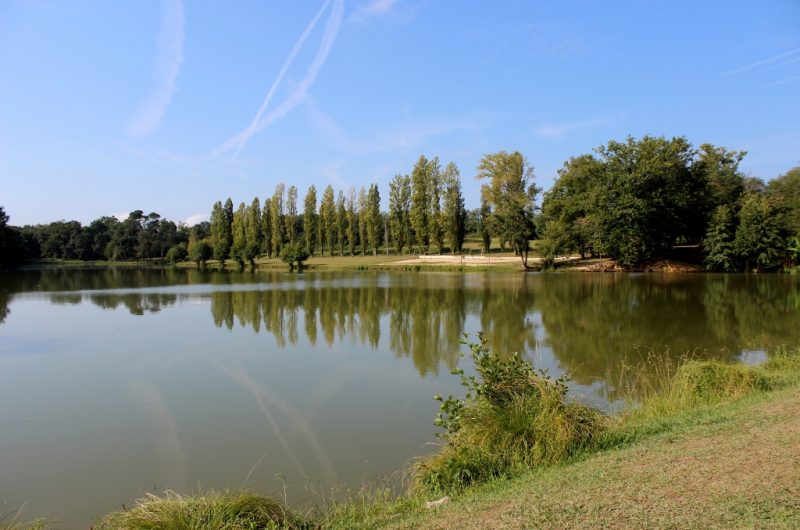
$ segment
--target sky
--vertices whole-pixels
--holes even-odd
[[[474,177],[481,156],[501,150],[522,152],[533,166],[537,185],[548,189],[565,161],[608,142],[642,135],[685,136],[694,144],[709,143],[749,151],[740,168],[750,175],[770,180],[800,163],[800,1],[648,1],[316,0],[235,1],[189,0],[86,1],[82,0],[0,0],[0,201],[15,226],[73,219],[86,223],[103,215],[119,215],[138,209],[190,224],[206,218],[214,201],[231,197],[236,204],[270,196],[279,182],[298,187],[301,202],[309,185],[345,190],[378,182],[385,206],[389,180],[397,173],[408,174],[421,154],[458,164],[468,209],[477,206],[480,183]]]

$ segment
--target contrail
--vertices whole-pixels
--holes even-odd
[[[783,58],[796,54],[800,52],[800,48],[796,48],[773,57],[761,60],[726,72],[722,75],[731,75],[740,73],[763,65],[768,64]]]
[[[344,0],[326,0],[321,9],[302,34],[284,63],[256,115],[248,127],[211,152],[213,157],[235,148],[233,156],[235,158],[251,137],[269,125],[287,114],[303,100],[321,68],[324,64],[332,48],[340,28],[344,9]],[[269,103],[289,67],[300,50],[323,13],[332,1],[333,5],[326,26],[319,49],[305,76],[289,95],[273,110],[264,116]]]
[[[127,127],[127,131],[130,136],[138,138],[146,136],[157,129],[177,88],[176,81],[183,58],[184,28],[184,8],[182,0],[162,0],[162,7],[163,14],[157,42],[157,49],[153,64],[153,76],[155,83],[149,95],[139,106],[129,121]]]

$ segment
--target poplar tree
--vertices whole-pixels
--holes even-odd
[[[272,233],[272,225],[271,218],[272,214],[271,207],[271,199],[267,198],[264,203],[261,222],[262,228],[262,251],[267,254],[268,258],[273,258]]]
[[[464,200],[461,189],[460,175],[457,166],[452,162],[447,165],[442,176],[444,192],[443,225],[443,231],[447,236],[452,253],[461,252],[465,236],[466,212]]]
[[[322,201],[320,205],[320,232],[323,254],[327,245],[331,258],[333,255],[333,250],[335,235],[335,205],[334,190],[329,184],[324,191]]]
[[[296,237],[296,227],[298,214],[297,213],[297,200],[298,194],[296,186],[292,185],[288,188],[286,203],[286,208],[285,223],[286,227],[285,232],[286,238],[290,244],[294,244]]]
[[[285,187],[283,183],[279,183],[276,188],[272,198],[270,207],[272,231],[272,247],[275,255],[279,255],[283,245],[284,239],[284,208],[283,204]]]
[[[356,210],[356,192],[354,187],[350,187],[347,198],[346,213],[346,232],[349,252],[350,256],[353,256],[356,248],[356,239],[358,231],[358,220]]]
[[[236,212],[234,213],[232,223],[232,236],[231,257],[237,262],[240,267],[243,267],[245,259],[246,237],[246,207],[244,202],[241,202]]]
[[[303,224],[305,244],[307,252],[312,256],[315,252],[318,240],[318,233],[317,206],[316,189],[313,183],[309,188],[305,197],[304,202]]]
[[[227,242],[227,250],[225,254],[226,256],[230,253],[230,249],[232,244],[232,233],[233,211],[233,203],[231,198],[229,197],[224,204],[223,213],[224,217],[223,226],[223,236]],[[224,259],[221,265],[224,265]]]
[[[226,239],[225,220],[225,215],[222,204],[219,200],[213,204],[210,220],[210,238],[212,245],[213,258],[218,260],[222,266],[229,252],[230,242]]]
[[[397,174],[390,183],[389,200],[389,220],[391,235],[397,249],[398,255],[402,254],[403,249],[405,245],[410,243],[410,217],[409,213],[411,198],[411,190],[410,177]]]
[[[249,262],[251,267],[255,267],[255,259],[259,256],[262,244],[261,217],[262,218],[259,198],[255,197],[247,209],[246,214],[245,232],[246,232],[244,255]]]
[[[377,184],[371,184],[367,196],[367,202],[366,221],[369,244],[373,250],[373,256],[377,255],[377,250],[380,245],[381,237],[383,230],[383,224],[380,211],[380,196]]]
[[[429,229],[428,230],[431,240],[436,243],[440,255],[443,250],[445,234],[445,221],[441,205],[441,197],[443,193],[443,186],[440,165],[438,157],[435,157],[428,162],[428,185],[430,201],[428,216]]]
[[[346,240],[346,206],[344,194],[341,190],[337,194],[335,224],[337,240],[339,247],[340,256],[344,256]]]
[[[367,232],[367,213],[368,207],[367,194],[365,189],[363,186],[359,189],[358,200],[358,214],[359,236],[359,241],[362,255],[366,255],[367,245],[368,245]]]
[[[429,223],[428,214],[430,206],[429,180],[428,178],[429,162],[425,156],[421,155],[414,167],[412,171],[411,180],[411,193],[410,222],[414,231],[414,235],[420,254],[427,250],[429,245]]]

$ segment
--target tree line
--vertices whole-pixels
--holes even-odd
[[[735,271],[795,265],[800,251],[800,166],[767,183],[743,174],[738,166],[747,153],[706,144],[694,147],[683,137],[670,138],[646,136],[610,142],[591,153],[571,158],[563,165],[553,186],[544,194],[540,210],[534,207],[541,189],[534,185],[533,167],[521,153],[502,151],[485,155],[478,164],[477,177],[482,180],[480,206],[466,210],[458,167],[451,161],[443,169],[438,157],[420,156],[409,175],[397,174],[388,184],[388,211],[381,211],[381,194],[377,184],[337,191],[330,185],[320,192],[314,184],[307,189],[301,203],[297,186],[279,183],[271,196],[235,206],[231,199],[214,203],[209,221],[189,228],[137,209],[125,221],[103,216],[84,227],[76,221],[59,221],[44,225],[13,227],[0,207],[0,254],[6,263],[23,258],[98,259],[114,261],[159,258],[175,262],[189,259],[201,265],[211,259],[254,265],[259,256],[279,257],[294,265],[309,256],[376,255],[380,249],[388,253],[462,252],[466,234],[473,234],[487,253],[493,240],[518,255],[526,269],[531,240],[538,239],[537,249],[550,264],[559,256],[575,254],[613,258],[625,266],[665,256],[678,245],[699,248],[710,270]]]
[[[594,152],[569,159],[562,168],[552,188],[544,194],[541,213],[538,219],[543,254],[550,260],[559,255],[577,253],[583,256],[609,256],[626,266],[667,255],[678,245],[695,246],[701,249],[708,269],[724,271],[756,270],[796,265],[800,252],[800,166],[767,183],[742,173],[738,166],[747,153],[706,144],[695,149],[684,137],[671,138],[645,136],[640,139],[628,138],[625,142],[611,141]]]

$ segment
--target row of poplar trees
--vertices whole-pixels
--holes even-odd
[[[396,175],[389,184],[389,212],[385,213],[380,210],[381,196],[377,184],[336,193],[330,184],[324,190],[318,205],[318,190],[313,184],[309,187],[303,200],[303,212],[298,211],[298,190],[296,186],[277,185],[272,196],[264,200],[263,207],[257,196],[247,206],[243,201],[235,211],[231,198],[213,205],[210,220],[210,234],[207,242],[211,256],[222,263],[227,259],[233,259],[241,265],[249,262],[252,266],[258,256],[265,255],[270,258],[280,255],[285,248],[301,248],[310,255],[336,255],[377,254],[379,246],[393,246],[398,254],[416,247],[420,253],[427,252],[434,244],[440,253],[448,246],[452,253],[461,252],[465,234],[466,212],[458,167],[452,161],[442,170],[438,157],[429,159],[421,155],[410,175]]]

